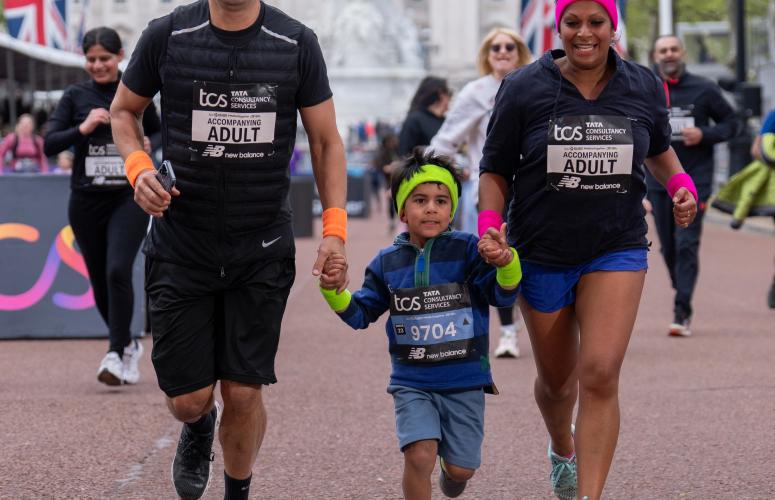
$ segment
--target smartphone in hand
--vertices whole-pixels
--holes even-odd
[[[158,170],[156,177],[164,189],[169,193],[175,185],[176,179],[172,166],[170,161],[164,160]]]

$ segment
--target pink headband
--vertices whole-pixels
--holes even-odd
[[[600,5],[605,9],[612,22],[613,29],[617,31],[618,25],[618,15],[615,0],[591,0]],[[559,32],[561,18],[564,11],[567,7],[579,0],[557,0],[555,11],[556,28]]]

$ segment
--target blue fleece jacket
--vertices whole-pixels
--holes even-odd
[[[496,281],[496,268],[484,262],[477,251],[477,236],[457,231],[446,231],[440,235],[427,241],[424,248],[420,249],[410,242],[408,233],[399,234],[392,246],[381,250],[367,267],[363,288],[353,293],[349,306],[338,315],[352,328],[363,329],[376,320],[393,305],[393,310],[386,324],[392,367],[390,383],[431,391],[453,391],[493,387],[488,353],[489,305],[499,307],[512,306],[519,291],[503,289]],[[432,301],[445,298],[424,290],[445,284],[462,284],[468,292],[472,317],[441,329],[422,332],[415,330],[416,342],[409,341],[412,332],[404,330],[406,316],[395,322],[396,301],[403,291],[419,288],[424,291],[417,294],[420,300]],[[416,352],[431,352],[434,346],[427,342],[436,333],[453,341],[445,345],[464,344],[466,352],[463,358],[432,361],[413,359]],[[455,340],[448,334],[462,331],[461,324],[473,323],[473,336],[465,340]],[[436,302],[442,309],[446,302]]]

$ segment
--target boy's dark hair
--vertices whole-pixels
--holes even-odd
[[[113,54],[118,54],[122,48],[122,43],[119,34],[113,29],[105,26],[94,28],[85,33],[82,42],[82,50],[85,55],[91,47],[96,45],[100,45],[107,51]]]
[[[400,209],[397,205],[397,198],[399,187],[403,181],[409,179],[418,173],[422,165],[430,164],[438,166],[447,170],[451,173],[457,188],[459,199],[462,188],[460,175],[452,160],[446,156],[430,153],[424,153],[423,147],[415,147],[411,155],[405,158],[403,163],[394,170],[391,175],[391,194],[396,213],[400,213]]]

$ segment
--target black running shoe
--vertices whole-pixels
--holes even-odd
[[[439,485],[442,492],[447,498],[455,498],[461,495],[465,489],[468,481],[457,482],[450,479],[445,473],[443,459],[440,459],[440,466]]]
[[[175,489],[180,498],[184,500],[193,500],[201,498],[209,485],[211,474],[211,464],[214,459],[212,447],[214,437],[220,415],[220,404],[216,401],[211,413],[213,423],[211,432],[204,434],[197,434],[190,430],[189,426],[184,424],[180,436],[175,457],[172,466],[172,478]]]
[[[769,290],[767,299],[768,307],[772,309],[775,309],[775,277],[774,275],[773,280]]]

